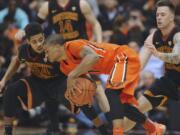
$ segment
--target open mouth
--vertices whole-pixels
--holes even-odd
[[[162,25],[162,23],[161,22],[157,22],[158,25]]]

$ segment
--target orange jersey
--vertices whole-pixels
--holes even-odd
[[[99,60],[95,65],[90,72],[90,73],[97,74],[110,74],[111,71],[113,66],[114,66],[115,57],[119,51],[126,55],[130,55],[134,57],[136,57],[136,55],[134,51],[130,48],[124,45],[125,46],[114,45],[116,44],[104,43],[98,43],[92,42],[85,40],[76,40],[72,41],[66,42],[65,49],[67,56],[68,57],[66,61],[61,61],[61,71],[65,73],[66,75],[74,69],[81,61],[80,53],[84,46],[88,46],[92,48],[96,53],[100,55],[101,58]]]
[[[116,90],[122,90],[122,94],[120,96],[121,101],[124,103],[130,103],[138,105],[134,97],[134,92],[136,87],[139,80],[140,67],[140,63],[139,59],[138,54],[126,45],[121,46],[113,44],[107,43],[96,43],[85,40],[75,40],[73,41],[67,42],[65,46],[65,50],[67,55],[67,60],[65,61],[61,61],[61,71],[67,75],[79,64],[80,64],[82,59],[80,56],[80,54],[84,46],[88,46],[94,50],[97,54],[99,54],[100,58],[98,61],[94,66],[89,73],[92,74],[108,74],[109,76],[108,81],[107,79],[106,87],[107,89]]]

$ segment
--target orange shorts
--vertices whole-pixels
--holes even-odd
[[[140,63],[138,54],[137,54],[131,49],[126,47],[126,48],[119,49],[117,52],[117,54],[115,57],[114,66],[112,69],[107,82],[106,87],[106,88],[116,90],[122,90],[122,92],[120,96],[122,102],[124,103],[128,103],[137,104],[137,103],[134,96],[135,89],[137,85],[139,80],[140,68]]]

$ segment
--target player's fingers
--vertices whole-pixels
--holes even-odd
[[[75,88],[72,88],[71,93],[74,97],[76,95],[75,92]]]
[[[76,85],[75,84],[73,88],[75,88],[73,89],[79,92],[80,94],[82,92],[80,88]]]

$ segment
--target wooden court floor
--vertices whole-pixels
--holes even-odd
[[[17,128],[15,132],[17,132],[13,135],[39,135],[45,131],[44,129],[38,128]],[[94,130],[80,130],[78,133],[74,134],[68,134],[68,133],[65,135],[101,135],[99,134],[98,133],[98,132]],[[144,131],[131,131],[130,133],[124,135],[146,135]],[[164,135],[180,135],[180,132],[175,132],[176,131],[172,132],[168,132]],[[3,132],[1,127],[0,130],[0,135],[3,135]]]

